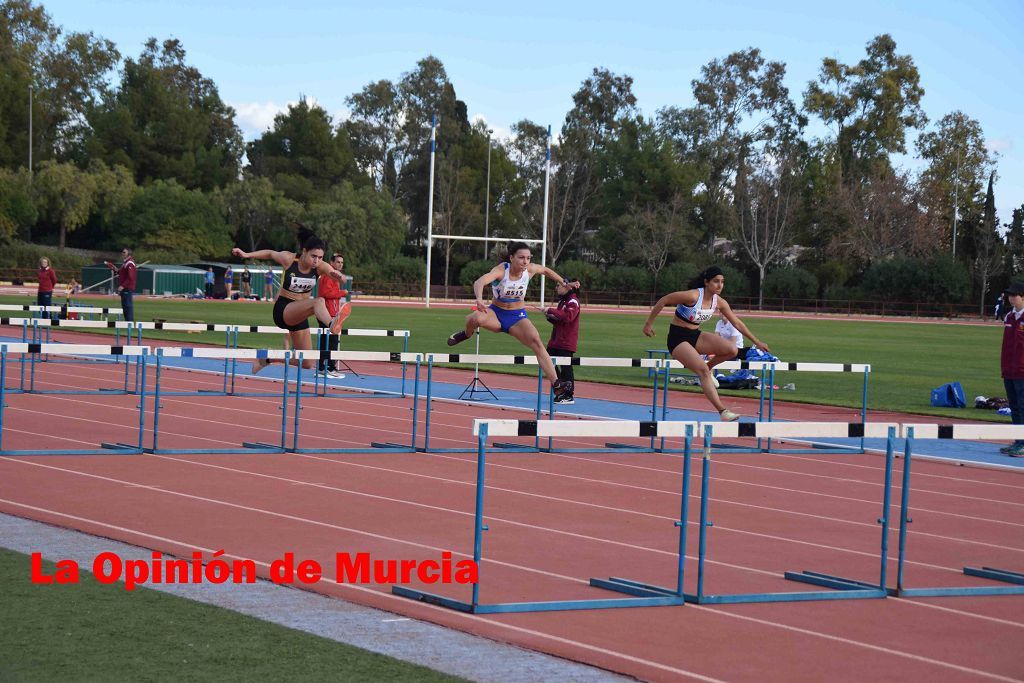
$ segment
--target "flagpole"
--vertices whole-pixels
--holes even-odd
[[[551,127],[549,124],[548,128],[545,173],[542,233],[542,265],[546,267],[547,263],[546,258],[547,252],[548,210],[551,158]],[[541,277],[540,304],[543,308],[545,304],[545,289],[546,277]]]
[[[432,243],[433,207],[434,189],[434,172],[436,141],[436,113],[432,118],[432,124],[430,150],[429,190],[428,199],[428,232],[426,248],[426,280],[425,307],[429,308],[430,304],[431,265]]]

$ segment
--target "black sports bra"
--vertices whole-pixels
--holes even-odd
[[[283,290],[293,294],[309,296],[317,282],[317,275],[315,270],[309,273],[304,273],[299,270],[299,260],[297,256],[292,264],[283,272],[282,289]]]

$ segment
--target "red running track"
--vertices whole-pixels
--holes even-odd
[[[289,551],[333,569],[335,552],[368,552],[377,559],[436,559],[447,549],[461,559],[472,555],[475,454],[395,454],[370,452],[351,454],[0,457],[0,510],[182,556],[196,549],[255,559],[264,575],[271,561]],[[467,615],[394,597],[387,586],[338,584],[324,580],[313,590],[651,680],[927,680],[1024,680],[1024,596],[877,600],[650,608],[502,615]],[[671,586],[681,458],[671,454],[493,454],[489,458],[481,601],[490,602],[615,597],[586,585],[589,577],[621,576]],[[872,456],[720,454],[714,456],[707,593],[811,590],[780,578],[785,570],[809,569],[867,580],[876,579],[883,458]],[[1024,571],[1024,478],[1018,473],[915,462],[906,586],[984,584],[961,575],[962,566],[983,564]],[[5,448],[95,448],[100,441],[132,441],[137,433],[137,396],[9,395],[4,428]],[[161,402],[162,448],[226,448],[247,440],[275,441],[280,428],[277,398],[167,396]],[[362,447],[372,440],[408,441],[411,399],[332,398],[303,400],[303,447]],[[438,403],[433,413],[431,445],[472,447],[472,418],[511,415],[485,406]],[[37,368],[37,381],[51,388],[117,386],[124,371],[110,365],[47,363]],[[165,389],[221,386],[217,375],[165,370]],[[647,401],[642,390],[581,385],[578,394],[599,390],[606,399]],[[700,467],[696,461],[689,504],[691,520],[697,520]],[[692,592],[696,574],[694,524],[687,562],[687,589]],[[468,586],[420,587],[468,600]],[[558,445],[584,448],[593,441],[565,438]]]

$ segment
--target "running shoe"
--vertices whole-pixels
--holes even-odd
[[[1018,445],[1020,446],[1015,446],[1011,448],[1007,454],[1011,457],[1024,457],[1024,445]]]
[[[564,393],[557,395],[554,399],[554,403],[561,405],[572,405],[575,403],[573,395]]]
[[[459,330],[448,337],[447,342],[447,346],[454,346],[468,339],[468,336],[464,330]]]
[[[733,422],[738,420],[740,416],[736,413],[728,409],[723,409],[720,413],[721,420],[725,422]]]
[[[330,370],[326,373],[328,377],[338,379],[344,378],[346,375],[343,373],[336,370]]]

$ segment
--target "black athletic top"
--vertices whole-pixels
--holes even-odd
[[[297,256],[293,262],[283,273],[282,286],[282,291],[286,291],[296,296],[292,298],[307,298],[311,293],[317,282],[317,274],[315,270],[310,272],[303,272],[299,270],[299,259]]]

